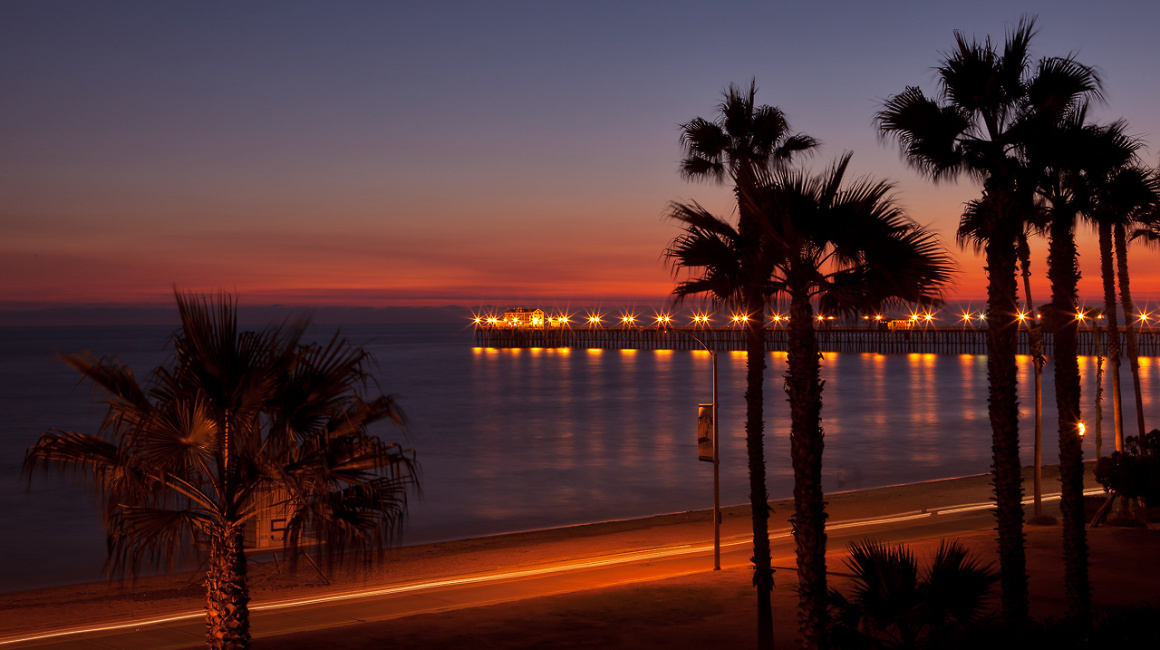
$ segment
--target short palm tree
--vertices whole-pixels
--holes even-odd
[[[747,346],[746,401],[746,438],[754,546],[754,584],[757,590],[759,647],[767,648],[773,645],[771,598],[773,580],[768,533],[769,511],[763,433],[764,428],[763,389],[765,362],[765,302],[761,287],[768,270],[756,247],[757,217],[739,201],[736,234],[735,287],[715,288],[711,293],[746,315]],[[794,156],[815,149],[817,143],[812,137],[791,133],[784,113],[775,107],[755,104],[756,86],[752,81],[747,91],[731,84],[725,92],[717,120],[709,120],[699,117],[681,126],[681,142],[687,156],[681,163],[681,174],[692,180],[707,180],[719,183],[731,182],[738,198],[745,187],[752,187],[758,175],[785,166]],[[678,298],[696,293],[694,285],[680,285],[675,293]],[[700,206],[678,206],[673,209],[673,217],[679,220],[687,207],[696,212]]]
[[[848,596],[831,589],[829,603],[832,616],[829,638],[832,647],[851,648],[899,648],[938,647],[938,640],[948,638],[967,625],[979,619],[986,603],[990,589],[997,579],[993,570],[973,559],[961,544],[944,540],[921,578],[916,558],[906,546],[890,547],[871,540],[850,543],[846,565],[854,579],[853,589]]]
[[[823,431],[821,425],[822,387],[814,305],[827,314],[877,312],[886,303],[936,303],[953,272],[953,263],[934,234],[911,221],[894,201],[892,184],[864,178],[847,182],[846,175],[851,155],[847,153],[826,171],[814,175],[800,170],[779,170],[767,175],[753,192],[743,197],[762,218],[761,247],[772,269],[765,291],[773,296],[785,296],[790,306],[785,387],[791,411],[791,454],[795,478],[793,526],[796,548],[800,595],[799,626],[806,647],[821,647],[826,624],[825,523],[826,517],[822,489]]]
[[[962,224],[976,229],[969,235],[983,242],[988,278],[988,407],[992,431],[993,479],[1001,572],[1003,615],[1014,624],[1026,619],[1029,607],[1023,527],[1022,484],[1019,444],[1016,351],[1018,324],[1017,286],[1015,278],[1018,238],[1034,209],[1034,191],[1037,181],[1028,171],[1023,150],[1028,121],[1063,112],[1083,98],[1099,95],[1099,80],[1090,70],[1067,59],[1044,58],[1036,69],[1030,65],[1029,46],[1034,33],[1034,19],[1025,17],[1008,35],[1001,51],[988,39],[980,43],[955,32],[956,46],[937,69],[940,88],[938,97],[928,98],[919,87],[911,87],[889,98],[876,117],[881,134],[897,139],[908,162],[936,181],[955,178],[964,172],[982,182],[987,218],[980,223]],[[1045,69],[1052,73],[1040,80],[1035,77]]]
[[[245,648],[250,640],[245,537],[270,531],[254,531],[257,517],[275,512],[285,520],[284,548],[295,552],[313,545],[327,553],[381,548],[397,530],[406,509],[406,492],[417,479],[412,455],[370,433],[369,427],[380,420],[402,425],[402,414],[389,396],[365,397],[369,354],[336,336],[324,345],[301,343],[304,324],[239,332],[235,302],[225,293],[215,299],[176,294],[182,325],[173,338],[174,356],[141,385],[130,369],[114,358],[96,359],[85,354],[64,356],[65,361],[106,393],[109,409],[98,434],[48,431],[27,451],[25,472],[41,466],[77,470],[91,482],[103,506],[111,573],[135,573],[144,567],[171,567],[175,557],[208,549],[206,592],[207,645],[212,648]]]

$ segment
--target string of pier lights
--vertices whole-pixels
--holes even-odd
[[[519,327],[523,326],[540,327],[571,327],[573,320],[573,315],[562,313],[541,318],[533,317],[526,320],[500,318],[494,315],[473,315],[472,322],[477,326],[500,327]],[[939,318],[933,313],[928,311],[921,313],[910,313],[908,318],[889,321],[892,327],[897,323],[904,323],[903,327],[930,326]],[[1090,320],[1093,324],[1105,318],[1102,312],[1093,309],[1079,308],[1075,317],[1081,325]],[[959,322],[965,326],[985,323],[988,317],[985,312],[962,311]],[[622,327],[635,327],[644,326],[644,321],[631,312],[624,312],[614,321]],[[675,326],[675,318],[667,313],[656,313],[651,324],[662,328]],[[711,316],[706,313],[695,313],[690,324],[693,328],[709,327],[713,325]],[[584,321],[588,327],[604,327],[605,315],[597,312],[590,312]],[[1141,310],[1134,320],[1140,329],[1149,325],[1153,315],[1150,311]],[[750,316],[743,314],[731,314],[727,323],[733,326],[745,326],[750,320]],[[872,318],[869,314],[861,316],[863,321],[873,321],[880,326],[887,322],[883,314],[875,314]],[[770,317],[770,323],[776,326],[789,322],[790,317],[776,313]],[[1015,315],[1020,324],[1027,324],[1032,318],[1031,313],[1021,310]],[[831,324],[836,318],[832,315],[817,314],[816,319],[819,324]],[[1042,315],[1036,312],[1033,317],[1035,321],[1041,320]]]
[[[493,315],[481,316],[476,314],[471,320],[476,326],[509,327],[529,326],[533,327],[554,326],[570,326],[572,322],[572,315],[562,313],[544,318],[533,317],[526,320],[511,318],[500,318]],[[654,315],[653,324],[660,327],[669,327],[675,325],[675,319],[666,312]],[[693,315],[691,325],[695,327],[708,327],[712,325],[712,317],[708,314],[698,313]],[[623,313],[618,320],[621,326],[632,327],[643,323],[634,313]],[[589,327],[604,327],[605,315],[597,313],[591,313],[584,319]],[[728,322],[736,327],[746,325],[752,319],[746,314],[732,314]],[[775,325],[789,322],[791,317],[773,313],[769,321]],[[921,315],[913,314],[909,317],[911,321],[923,320],[929,323],[935,318],[931,313]],[[832,323],[836,316],[818,314],[815,319],[820,323]],[[880,313],[874,316],[876,322],[881,322],[884,318]],[[869,320],[871,316],[865,315],[862,320]]]

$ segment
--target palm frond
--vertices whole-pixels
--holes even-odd
[[[95,478],[99,484],[106,473],[114,472],[119,465],[119,450],[116,445],[99,436],[68,431],[52,430],[42,435],[33,446],[27,450],[23,465],[23,470],[27,478],[31,479],[31,474],[39,468],[46,469],[55,468],[59,470],[73,469],[81,476]]]
[[[107,539],[108,552],[106,568],[111,575],[127,574],[137,576],[142,569],[172,570],[176,564],[185,558],[197,555],[199,544],[210,532],[213,523],[202,511],[145,508],[139,507],[124,507],[117,510],[109,525],[110,529]]]
[[[695,274],[693,278],[677,284],[672,293],[678,301],[694,295],[707,295],[717,302],[728,302],[738,298],[743,285],[742,252],[743,245],[739,233],[730,223],[710,213],[694,201],[688,204],[672,203],[666,216],[685,225],[682,233],[673,240],[663,254],[673,270],[674,275],[683,270]]]
[[[954,106],[941,106],[936,101],[925,96],[920,88],[911,86],[901,93],[890,97],[876,116],[880,137],[897,139],[904,159],[919,171],[938,181],[955,176],[965,167],[966,160],[959,142],[972,125],[969,119]]]
[[[977,619],[984,610],[989,590],[998,580],[998,575],[991,567],[985,566],[970,554],[960,542],[943,539],[940,543],[935,555],[928,567],[924,581],[924,597],[931,611],[939,613],[933,622],[938,626],[953,621],[959,625],[969,623]]]

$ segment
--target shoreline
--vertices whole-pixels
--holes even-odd
[[[296,575],[283,570],[285,562],[253,562],[249,568],[252,603],[320,596],[350,589],[403,583],[416,580],[468,575],[499,567],[528,566],[598,555],[603,551],[653,547],[675,543],[702,543],[712,539],[712,509],[593,523],[386,549],[372,561],[349,558],[332,566],[327,579],[306,562],[299,562]],[[166,614],[200,612],[205,603],[200,570],[148,577],[87,583],[15,592],[0,593],[0,606],[9,614],[0,628],[0,640],[30,633],[126,619],[141,620]],[[827,508],[830,524],[915,512],[938,507],[986,503],[990,494],[989,474],[827,494]],[[722,508],[721,539],[743,539],[752,532],[748,504]],[[787,529],[793,499],[771,501],[770,533]],[[1054,468],[1044,467],[1044,480],[1047,487],[1058,476]],[[1084,472],[1088,483],[1095,486],[1090,472]]]

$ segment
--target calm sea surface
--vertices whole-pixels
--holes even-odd
[[[501,350],[473,348],[472,331],[455,326],[345,326],[342,332],[374,353],[381,390],[396,395],[410,419],[409,431],[381,428],[381,437],[416,449],[422,469],[422,494],[413,497],[403,542],[416,543],[712,507],[711,464],[696,461],[695,405],[711,401],[710,358],[705,352],[585,350]],[[101,579],[105,539],[92,494],[67,476],[36,474],[29,483],[19,473],[25,449],[50,427],[94,433],[104,413],[91,388],[55,358],[55,353],[88,350],[99,356],[117,355],[143,378],[167,357],[168,327],[0,328],[0,508],[8,531],[0,537],[0,590],[8,591]],[[985,356],[826,354],[823,363],[826,491],[846,490],[989,472],[990,433],[986,412]],[[720,354],[722,503],[736,504],[748,501],[744,437],[744,353]],[[771,353],[766,385],[766,444],[770,494],[774,499],[792,495],[787,406],[783,389],[785,353]],[[1160,359],[1141,360],[1147,421],[1160,418]],[[1021,358],[1023,459],[1031,464],[1031,364]],[[1050,364],[1045,373],[1045,463],[1056,462],[1055,417]],[[1081,359],[1085,419],[1094,422],[1094,359]],[[1094,455],[1094,435],[1084,442],[1085,458]],[[322,338],[334,328],[318,326]]]

